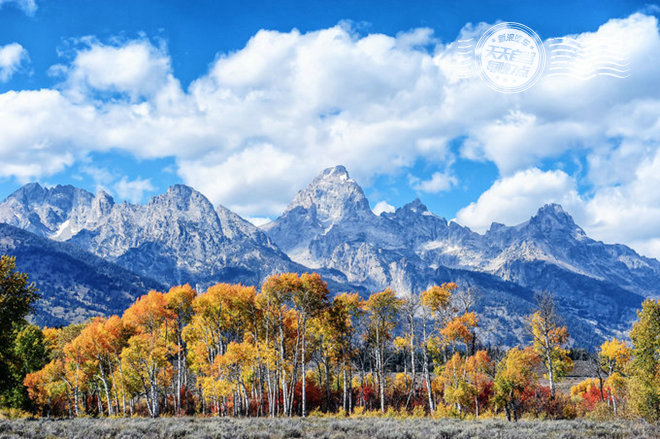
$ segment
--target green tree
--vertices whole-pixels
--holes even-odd
[[[26,387],[23,384],[24,379],[27,374],[34,372],[43,368],[47,361],[47,352],[42,331],[38,326],[28,324],[15,329],[15,337],[13,347],[13,363],[11,368],[13,383],[8,395],[8,405],[15,407],[20,407],[26,409],[33,409],[34,407],[30,400]]]
[[[22,384],[25,375],[21,375],[24,368],[21,358],[17,356],[16,347],[16,337],[21,334],[21,330],[27,323],[24,318],[33,310],[34,304],[39,297],[38,291],[34,284],[28,282],[28,275],[17,271],[14,257],[3,255],[0,259],[0,405],[21,406],[25,400],[21,397],[17,397],[17,388],[22,396],[24,392]],[[23,346],[18,349],[19,353],[23,353],[27,346]],[[23,342],[27,343],[27,338]]]
[[[630,335],[633,345],[632,359],[628,364],[628,374],[630,378],[630,401],[633,412],[637,415],[649,421],[660,421],[660,300],[645,300],[642,305],[642,310],[638,312],[638,319],[634,324]]]

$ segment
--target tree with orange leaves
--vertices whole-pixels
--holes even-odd
[[[160,400],[161,392],[167,384],[172,373],[172,366],[168,359],[177,350],[175,336],[176,314],[168,305],[167,297],[163,293],[152,291],[137,300],[124,314],[122,319],[127,326],[136,333],[128,340],[127,347],[122,351],[121,358],[125,365],[125,373],[129,375],[128,379],[133,379],[141,384],[145,394],[150,415],[155,418],[160,415]]]
[[[480,410],[479,401],[479,395],[485,390],[488,383],[492,381],[493,363],[485,350],[479,350],[473,355],[468,357],[466,360],[465,366],[467,374],[467,380],[473,388],[474,401],[475,407],[475,415],[478,419]]]
[[[467,354],[470,343],[474,338],[473,329],[478,323],[478,318],[474,312],[466,312],[466,313],[452,319],[439,331],[445,342],[453,346],[458,342],[465,344]]]
[[[326,284],[318,273],[303,273],[299,279],[299,286],[292,292],[292,302],[299,318],[298,326],[301,336],[301,373],[302,377],[301,398],[302,402],[301,407],[301,416],[306,417],[306,346],[307,342],[306,338],[307,326],[310,319],[318,317],[325,310],[328,305],[328,298],[329,292]]]
[[[568,357],[568,350],[562,347],[567,343],[569,335],[566,327],[559,324],[559,317],[556,311],[556,306],[553,296],[546,292],[538,295],[536,299],[537,300],[538,310],[533,314],[528,317],[528,327],[529,331],[532,336],[533,348],[541,358],[548,372],[546,376],[550,384],[551,397],[555,397],[555,384],[573,368],[573,361]]]

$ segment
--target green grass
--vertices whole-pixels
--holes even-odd
[[[415,419],[367,418],[353,419],[320,418],[269,419],[255,418],[242,419],[228,418],[163,418],[155,420],[141,418],[125,419],[97,419],[85,418],[66,420],[31,419],[9,420],[0,420],[0,439],[17,438],[51,439],[60,438],[76,438],[85,439],[108,438],[126,439],[149,438],[294,438],[302,437],[336,439],[347,438],[418,438],[422,439],[445,438],[485,438],[489,439],[508,438],[632,438],[639,439],[660,437],[660,426],[621,421],[601,422],[583,420],[569,421],[522,421],[511,424],[501,420],[474,421]]]

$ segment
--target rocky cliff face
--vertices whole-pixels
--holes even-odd
[[[68,185],[46,189],[36,184],[30,184],[18,190],[0,205],[0,221],[35,233],[40,236],[69,243],[140,274],[155,278],[168,285],[187,283],[204,287],[219,281],[258,283],[272,272],[297,271],[302,269],[276,247],[262,231],[222,206],[217,209],[201,194],[189,187],[181,185],[172,186],[165,194],[154,197],[145,205],[117,203],[106,193],[100,191],[96,196]]]

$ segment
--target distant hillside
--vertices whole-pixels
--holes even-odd
[[[75,322],[82,322],[93,316],[101,315],[120,314],[138,297],[153,289],[163,290],[164,286],[155,280],[138,275],[115,264],[111,263],[69,244],[56,242],[9,225],[0,223],[0,254],[15,256],[18,270],[29,274],[29,280],[35,283],[41,292],[42,298],[37,305],[37,312],[34,319],[37,324],[50,326],[63,325]]]

